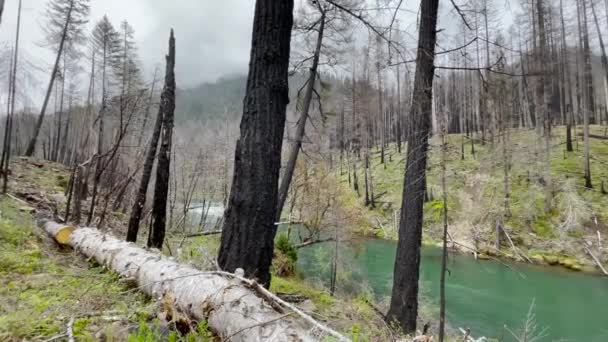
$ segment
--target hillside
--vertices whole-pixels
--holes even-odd
[[[565,152],[565,129],[557,128],[553,131],[551,161],[554,191],[550,212],[545,212],[545,181],[541,178],[545,167],[542,150],[538,152],[534,130],[517,130],[510,132],[511,144],[507,147],[512,160],[509,175],[510,203],[510,216],[504,223],[504,227],[517,247],[524,252],[514,252],[507,239],[503,238],[501,252],[495,249],[497,219],[504,220],[504,171],[501,145],[475,145],[475,155],[472,156],[470,140],[465,140],[463,160],[461,153],[462,136],[456,135],[449,136],[449,154],[447,168],[449,232],[453,247],[468,253],[475,251],[483,258],[498,256],[522,260],[528,258],[534,263],[560,264],[571,269],[595,269],[594,262],[584,250],[600,238],[608,237],[608,196],[604,191],[608,186],[608,159],[608,140],[591,139],[592,173],[595,189],[584,189],[583,168],[583,145],[581,140],[573,153]],[[386,166],[380,163],[379,151],[374,151],[371,163],[375,197],[379,197],[374,208],[365,208],[363,198],[364,189],[362,163],[358,163],[360,198],[356,195],[345,164],[339,179],[341,186],[339,201],[343,208],[356,214],[347,216],[355,219],[351,223],[358,233],[396,239],[395,218],[401,205],[405,153],[398,154],[395,145],[389,148]],[[424,240],[429,244],[438,244],[441,238],[443,202],[441,197],[439,140],[435,137],[431,143],[431,156],[428,166],[428,197],[425,207],[425,221]],[[591,133],[603,135],[604,127],[594,126]]]

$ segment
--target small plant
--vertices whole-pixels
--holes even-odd
[[[280,276],[289,276],[294,274],[297,260],[297,248],[293,245],[289,239],[286,234],[280,234],[277,239],[275,246],[275,255],[273,264],[275,269],[276,274]]]
[[[276,245],[276,249],[286,255],[289,259],[295,263],[295,261],[296,263],[298,258],[297,253],[297,249],[292,242],[291,242],[286,234],[280,234],[277,239]]]
[[[538,325],[536,321],[536,317],[534,313],[535,299],[533,299],[522,327],[519,332],[515,333],[505,326],[505,328],[515,339],[518,342],[534,342],[543,340],[547,335],[547,328],[542,328]]]

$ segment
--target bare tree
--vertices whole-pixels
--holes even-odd
[[[408,137],[408,147],[399,232],[399,238],[395,262],[393,286],[390,307],[386,317],[387,321],[398,323],[405,333],[415,332],[418,312],[418,287],[423,217],[423,206],[424,200],[428,144],[428,140],[431,129],[432,93],[437,26],[438,0],[421,1],[419,32],[414,88],[411,112],[411,127]]]
[[[0,171],[2,174],[2,192],[7,193],[11,148],[11,140],[15,108],[16,86],[16,76],[18,68],[20,33],[21,20],[22,4],[22,0],[19,0],[15,41],[14,54],[12,61],[11,80],[9,86],[10,96],[10,112],[7,113],[7,123],[5,129],[5,134],[1,160],[0,161]],[[0,5],[0,15],[4,5],[4,1]]]
[[[165,85],[161,97],[161,110],[159,110],[159,117],[162,110],[162,134],[158,158],[155,189],[153,203],[151,230],[149,236],[147,246],[160,249],[162,247],[165,233],[165,224],[167,205],[167,200],[170,172],[170,162],[175,105],[175,92],[176,88],[175,73],[175,41],[173,29],[171,32],[169,42],[169,53],[166,58],[167,68],[165,79]]]
[[[132,242],[136,242],[141,218],[146,201],[148,185],[152,175],[152,171],[162,127],[163,117],[163,113],[166,109],[162,105],[162,101],[156,119],[152,135],[148,145],[141,178],[139,187],[132,208],[128,228],[127,236],[126,240]],[[147,113],[149,110],[155,81],[154,80],[146,111]],[[169,65],[166,65],[165,79],[167,79]]]
[[[317,76],[320,56],[323,43],[323,39],[326,22],[326,16],[327,10],[317,1],[316,7],[320,14],[318,22],[318,31],[316,45],[313,55],[313,60],[306,86],[305,95],[304,95],[302,112],[297,124],[294,140],[289,153],[287,163],[280,182],[277,209],[277,221],[279,221],[282,210],[286,200],[299,153],[304,138],[307,121],[315,89],[315,85],[317,81]]]
[[[83,36],[83,27],[88,22],[89,8],[89,0],[50,0],[46,13],[48,23],[45,28],[47,35],[47,39],[53,44],[57,44],[56,57],[49,83],[42,107],[34,128],[34,132],[29,143],[25,153],[26,156],[32,156],[35,152],[37,140],[40,132],[51,94],[58,71],[61,58],[67,45],[75,44],[82,40]]]

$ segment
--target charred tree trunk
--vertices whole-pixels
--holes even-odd
[[[325,23],[325,11],[319,4],[318,7],[321,12],[321,16],[319,24],[317,41],[304,100],[302,114],[298,121],[296,133],[294,139],[288,158],[284,173],[280,183],[276,216],[277,221],[280,221],[280,216],[288,195],[288,192],[296,165],[297,158],[301,149],[303,140],[305,135],[305,130],[314,91],[314,87],[317,79],[317,73],[323,38]]]
[[[293,0],[276,1],[272,0],[257,0],[254,19],[250,65],[239,140],[236,145],[233,181],[225,215],[218,261],[222,269],[232,272],[238,268],[243,268],[246,276],[257,278],[261,283],[269,287],[270,273],[276,230],[275,222],[278,196],[278,181],[281,164],[281,154],[284,131],[286,107],[289,101],[288,88],[288,74],[290,51],[291,31],[293,23]]]
[[[139,226],[142,216],[147,196],[147,191],[151,177],[163,121],[164,102],[161,102],[156,119],[152,136],[149,143],[138,190],[131,212],[129,222],[126,240],[130,242],[136,242],[139,230]],[[165,77],[165,89],[167,86],[167,81],[170,72],[169,65],[167,63]],[[152,89],[151,92],[149,103],[152,101]],[[163,95],[165,91],[163,88]]]
[[[390,322],[396,321],[405,333],[415,332],[418,312],[418,287],[424,201],[428,143],[429,135],[431,131],[432,89],[434,74],[434,59],[438,5],[439,0],[428,0],[421,3],[420,25],[413,98],[411,112],[412,127],[408,139],[408,153],[406,166],[397,251],[395,262],[393,286],[390,307],[386,319]]]
[[[156,181],[153,202],[151,230],[148,239],[147,246],[161,249],[164,241],[168,191],[170,174],[170,162],[175,105],[175,91],[176,87],[175,74],[175,41],[173,29],[171,30],[169,42],[169,53],[166,59],[166,72],[165,85],[161,97],[162,119],[162,135],[157,164]]]

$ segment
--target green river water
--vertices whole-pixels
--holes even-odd
[[[523,264],[509,264],[510,268],[495,261],[478,261],[466,255],[451,254],[449,258],[449,271],[446,286],[448,320],[451,327],[469,327],[476,338],[482,336],[499,338],[503,341],[515,341],[504,329],[505,325],[515,332],[520,328],[533,301],[537,325],[547,329],[546,337],[540,341],[575,341],[608,342],[608,278],[566,271],[560,269]],[[396,246],[396,242],[381,240],[364,240],[342,245],[339,249],[339,287],[352,293],[367,287],[378,300],[390,296]],[[304,277],[311,280],[318,280],[327,284],[330,278],[330,262],[335,243],[330,242],[302,248],[299,252],[298,267]],[[425,301],[437,306],[439,297],[440,249],[426,247],[423,251],[420,280],[420,288]]]

